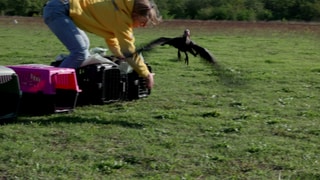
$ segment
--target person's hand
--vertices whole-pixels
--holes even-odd
[[[148,77],[146,78],[147,82],[147,85],[148,89],[152,89],[154,85],[154,75],[156,74],[152,73],[149,73]]]

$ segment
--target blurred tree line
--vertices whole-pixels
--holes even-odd
[[[250,21],[260,21],[283,20],[317,21],[320,21],[320,0],[155,0],[164,19],[190,19],[213,20],[227,20]]]
[[[164,19],[189,19],[212,20],[226,20],[249,21],[260,21],[283,20],[312,21],[320,21],[320,0],[154,0],[157,4],[163,18]],[[0,9],[1,15],[32,16],[37,16],[42,14],[42,9],[44,4],[48,0],[0,0]]]
[[[48,0],[0,0],[0,11],[1,15],[5,15],[12,16],[14,15],[19,16],[37,16],[42,14],[42,10],[43,6]]]

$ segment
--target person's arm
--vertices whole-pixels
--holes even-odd
[[[134,44],[134,38],[132,34],[132,29],[130,29],[126,31],[119,31],[116,36],[119,38],[112,37],[114,38],[112,38],[106,39],[106,43],[108,44],[109,49],[116,57],[120,58],[124,58],[131,67],[142,77],[147,79],[148,83],[148,88],[152,88],[154,83],[153,74],[148,69],[146,64],[145,64],[143,56],[140,54],[136,54],[133,52],[135,52],[136,48]],[[132,56],[133,57],[125,58],[125,54],[132,54],[133,53],[135,54]]]

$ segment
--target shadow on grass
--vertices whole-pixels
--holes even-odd
[[[175,56],[171,57],[171,58],[166,60],[166,61],[176,63],[182,63],[184,66],[185,62],[184,58],[178,59],[178,57],[173,57]]]
[[[146,126],[144,124],[130,121],[129,120],[125,120],[117,119],[118,120],[110,119],[102,119],[98,117],[87,117],[75,116],[71,116],[67,114],[62,114],[58,116],[21,116],[17,119],[7,120],[7,121],[0,124],[0,125],[15,124],[22,124],[29,125],[27,124],[37,123],[38,125],[47,126],[54,124],[67,123],[67,124],[88,123],[93,124],[110,125],[114,125],[123,127],[127,128],[138,129],[142,129]]]
[[[224,65],[219,64],[215,64],[213,67],[212,74],[217,77],[219,82],[228,87],[245,87],[247,84],[246,80],[244,76],[243,72],[239,71],[239,70],[223,66]]]

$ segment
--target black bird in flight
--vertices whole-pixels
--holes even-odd
[[[178,49],[178,58],[181,59],[181,53],[182,51],[185,55],[185,62],[188,66],[189,60],[188,53],[190,53],[194,56],[196,57],[198,55],[203,59],[210,63],[214,64],[218,63],[217,62],[215,58],[207,49],[202,47],[198,45],[190,39],[190,30],[186,29],[181,37],[170,38],[166,37],[161,37],[152,41],[148,44],[138,50],[137,52],[147,51],[150,50],[156,46],[161,45],[161,46],[168,45],[172,46]]]

